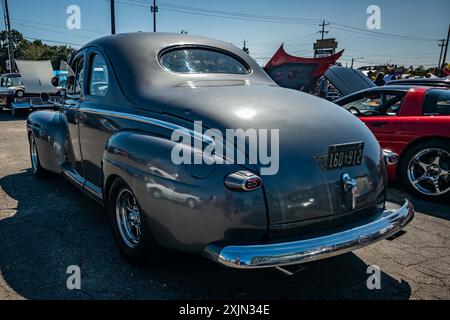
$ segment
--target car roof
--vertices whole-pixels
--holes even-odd
[[[81,48],[78,52],[88,48],[100,48],[109,59],[117,77],[123,93],[130,100],[140,105],[145,104],[143,100],[152,99],[163,100],[174,96],[174,91],[189,85],[194,85],[200,87],[205,83],[211,81],[223,81],[228,80],[242,83],[246,85],[261,84],[276,85],[265,71],[246,53],[241,49],[227,42],[199,36],[174,33],[161,33],[137,32],[135,33],[125,33],[106,36],[92,41]],[[249,74],[182,74],[168,71],[161,66],[159,59],[160,54],[165,50],[176,47],[203,47],[216,49],[237,57],[250,67],[251,71]],[[129,81],[134,78],[139,81]]]
[[[7,73],[5,74],[0,75],[3,77],[20,77],[20,73]]]

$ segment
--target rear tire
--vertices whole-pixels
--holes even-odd
[[[108,197],[107,209],[114,239],[120,251],[127,261],[134,265],[141,265],[150,257],[158,259],[155,254],[159,248],[154,242],[150,231],[145,220],[145,216],[132,191],[125,181],[120,178],[116,178],[111,186]]]
[[[450,142],[435,140],[421,143],[413,147],[406,152],[399,164],[399,176],[403,185],[407,191],[417,197],[428,200],[440,200],[450,198],[450,174],[445,174],[450,172]]]

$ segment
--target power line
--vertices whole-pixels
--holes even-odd
[[[377,32],[363,29],[335,22],[331,22],[332,24],[332,28],[336,29],[341,31],[350,32],[366,35],[388,38],[399,40],[403,40],[424,41],[436,41],[436,39],[426,38],[415,37],[403,35],[398,35],[389,33],[381,32]]]
[[[222,11],[203,9],[192,7],[170,5],[160,2],[159,7],[166,11],[171,12],[204,16],[237,20],[246,21],[262,22],[266,23],[289,24],[313,25],[318,22],[315,20],[304,20],[278,17],[266,18],[263,16]],[[122,4],[140,7],[147,7],[149,6],[140,1],[138,2],[134,2],[116,1]]]
[[[273,16],[252,14],[228,11],[206,9],[189,6],[178,5],[167,2],[160,2],[160,7],[166,11],[186,14],[190,14],[207,16],[230,19],[271,23],[290,24],[306,24],[313,25],[320,21],[319,19],[311,19]],[[436,41],[436,39],[417,37],[381,32],[377,32],[364,29],[348,25],[333,21],[329,21],[330,27],[343,31],[357,33],[367,35],[402,40],[427,41]],[[146,6],[143,1],[135,0],[132,2],[119,1],[122,3],[130,5]],[[321,30],[324,32],[322,35],[327,31]]]
[[[53,43],[67,45],[80,46],[80,47],[84,45],[84,44],[70,42],[64,41],[59,41],[46,39],[30,37],[26,36],[24,36],[22,37],[28,40],[37,41],[39,41]]]
[[[92,39],[92,37],[91,36],[75,34],[73,33],[60,31],[58,30],[54,30],[46,28],[38,27],[39,26],[28,25],[23,23],[17,22],[15,22],[15,24],[23,27],[35,29],[40,30],[47,31],[60,34],[68,35],[76,37],[88,39]]]
[[[67,28],[68,27],[59,25],[46,23],[34,21],[26,19],[27,20],[23,19],[14,18],[10,20],[14,22],[14,21],[25,22],[31,24],[43,25],[46,26],[60,28],[67,30]],[[83,32],[100,34],[104,34],[106,33],[98,30],[97,30],[83,28],[76,31],[79,32]]]

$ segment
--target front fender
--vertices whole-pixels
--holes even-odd
[[[60,164],[64,159],[64,140],[65,134],[60,122],[59,111],[54,111],[45,110],[41,111],[37,111],[30,114],[27,119],[27,134],[33,134],[35,138],[39,156],[40,163],[43,168],[53,172],[60,173],[61,171]]]
[[[176,143],[166,138],[135,131],[124,131],[114,134],[108,141],[103,158],[104,190],[107,190],[112,178],[118,176],[125,180],[132,189],[146,217],[146,221],[156,241],[164,246],[185,251],[201,253],[206,245],[213,242],[228,241],[239,243],[260,241],[266,235],[268,226],[266,207],[262,189],[246,193],[238,193],[228,190],[224,185],[224,178],[229,174],[243,169],[236,165],[175,165],[171,160],[171,152]]]

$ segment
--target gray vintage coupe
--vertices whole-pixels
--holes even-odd
[[[363,123],[347,111],[333,104],[310,95],[277,86],[261,68],[245,52],[225,42],[190,35],[155,33],[135,33],[107,36],[91,42],[76,52],[70,62],[73,72],[68,79],[63,101],[57,111],[37,111],[28,116],[27,124],[33,174],[40,178],[49,172],[61,173],[77,187],[106,207],[116,243],[126,258],[133,262],[159,258],[152,253],[158,246],[201,254],[223,265],[238,268],[259,268],[296,264],[324,258],[351,251],[394,235],[413,219],[414,210],[410,202],[394,210],[385,210],[386,184],[386,166],[395,156],[381,149],[376,139]],[[261,137],[258,149],[270,146],[263,160],[251,147],[255,131]],[[218,133],[226,134],[227,155],[219,150]],[[185,162],[174,161],[174,150],[182,151]],[[206,161],[190,165],[191,155]],[[272,171],[267,168],[267,157],[273,161]],[[191,137],[192,144],[186,144],[187,136]],[[174,132],[184,133],[174,139]],[[269,131],[278,133],[266,137]]]

